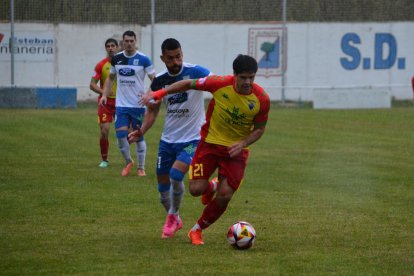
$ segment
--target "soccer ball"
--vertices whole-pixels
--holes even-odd
[[[227,240],[231,246],[232,245],[234,248],[241,249],[247,249],[251,247],[254,243],[256,239],[256,232],[252,225],[250,223],[243,221],[239,221],[231,226],[228,230],[227,235]]]

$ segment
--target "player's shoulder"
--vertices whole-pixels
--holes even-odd
[[[256,96],[261,102],[270,102],[270,99],[268,93],[264,90],[265,89],[256,83],[254,83],[253,86],[253,92]]]
[[[209,76],[205,78],[210,82],[217,82],[222,83],[229,84],[234,82],[234,76],[232,75],[209,75]]]
[[[113,64],[117,64],[124,59],[125,59],[125,55],[124,55],[123,51],[117,53],[112,57],[111,62]]]
[[[183,62],[182,65],[184,68],[188,68],[190,69],[195,68],[199,65],[186,62]]]
[[[151,63],[151,59],[145,54],[137,50],[134,56],[134,58],[139,58],[137,59],[143,60],[147,62]]]
[[[136,51],[135,55],[134,55],[133,59],[137,59],[139,60],[139,64],[145,66],[143,67],[147,67],[152,66],[152,62],[150,58],[146,55],[143,53],[139,51]]]
[[[183,68],[191,71],[208,72],[210,72],[210,70],[203,66],[196,64],[185,62],[183,62]]]
[[[160,78],[164,78],[169,76],[168,70],[166,69],[165,69],[160,72],[156,74],[155,79]]]
[[[135,54],[136,55],[143,57],[147,57],[148,59],[148,56],[142,52],[137,50]]]
[[[110,62],[109,61],[108,57],[106,57],[102,59],[96,64],[96,67],[103,67],[106,63]]]

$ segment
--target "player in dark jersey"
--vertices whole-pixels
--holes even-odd
[[[202,125],[205,121],[204,102],[203,94],[190,90],[183,93],[172,95],[165,97],[166,113],[164,126],[159,145],[156,169],[160,200],[167,212],[166,218],[162,233],[162,238],[172,238],[178,230],[182,228],[182,221],[179,215],[179,210],[185,189],[183,179],[189,168],[190,163],[200,139],[200,130]],[[181,46],[177,39],[169,38],[162,43],[161,48],[162,52],[161,59],[166,66],[166,70],[158,74],[151,84],[151,90],[153,91],[164,88],[180,80],[206,77],[210,74],[209,70],[201,66],[183,62],[183,56]],[[154,104],[149,104],[147,110],[142,127],[138,130],[129,134],[129,141],[134,141],[144,134],[154,123],[158,114],[161,102]]]

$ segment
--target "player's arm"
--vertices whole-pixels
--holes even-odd
[[[144,118],[143,123],[141,127],[141,129],[144,135],[150,128],[151,128],[156,120],[157,117],[160,109],[161,102],[156,103],[147,105],[147,107]]]
[[[103,94],[103,90],[98,84],[99,80],[94,79],[96,78],[91,78],[90,84],[89,86],[90,90],[91,90],[98,94]]]
[[[270,100],[267,93],[263,92],[259,97],[260,103],[260,109],[258,113],[255,117],[253,123],[253,131],[242,140],[231,145],[228,149],[229,153],[231,157],[238,155],[243,149],[250,145],[254,143],[261,138],[265,131],[265,127],[268,119],[268,115],[270,110]]]
[[[115,80],[116,75],[111,73],[107,79],[106,80],[104,86],[102,97],[100,101],[100,104],[106,104],[107,100],[107,97],[111,94],[111,90],[113,83]]]
[[[151,81],[152,82],[153,81],[155,77],[155,73],[151,74],[149,74],[148,77]]]
[[[128,142],[130,143],[138,141],[138,139],[146,133],[153,125],[158,115],[161,103],[160,101],[152,104],[148,104],[147,107],[143,121],[143,122],[140,128],[137,124],[137,130],[135,130],[128,134]]]
[[[241,153],[242,150],[248,146],[254,143],[261,138],[265,131],[265,125],[261,125],[259,126],[255,126],[252,132],[242,140],[235,143],[228,147],[228,151],[230,156],[232,157],[236,156]]]
[[[196,89],[195,84],[193,86],[193,79],[186,79],[188,80],[183,80],[176,82],[169,86],[165,88],[157,90],[157,91],[149,93],[147,93],[141,98],[140,103],[144,105],[147,105],[151,100],[158,101],[168,94],[177,93],[181,93],[185,92],[190,89]]]

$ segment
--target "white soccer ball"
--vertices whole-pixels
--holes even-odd
[[[251,247],[254,243],[256,239],[256,232],[252,225],[250,223],[243,221],[239,221],[231,226],[228,230],[227,235],[227,240],[231,246],[232,245],[234,248],[241,249],[247,249]]]

